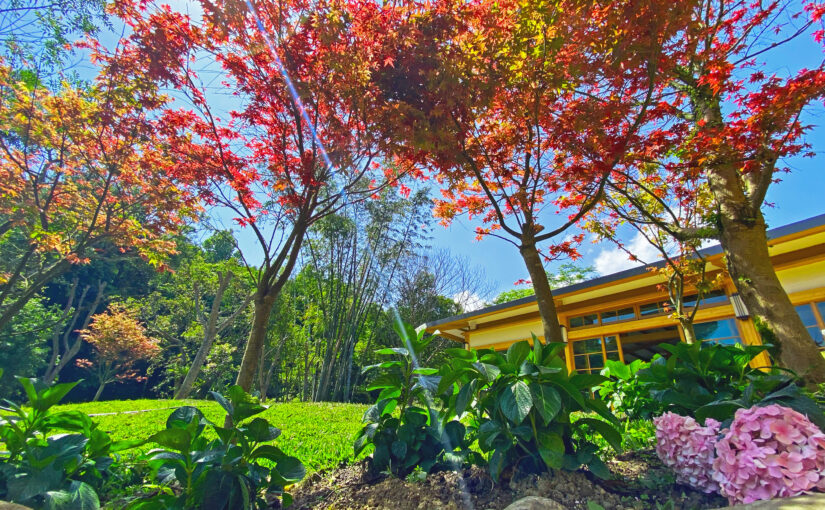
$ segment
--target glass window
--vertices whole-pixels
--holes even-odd
[[[574,317],[570,319],[570,328],[576,328],[581,327],[598,324],[598,315],[596,314],[583,315],[585,316]]]
[[[726,345],[733,345],[742,342],[738,330],[735,323],[735,319],[723,319],[723,320],[694,324],[694,330],[698,340],[705,342],[709,342],[718,343]]]
[[[708,292],[703,296],[700,306],[719,304],[728,302],[728,297],[723,290],[715,290]],[[691,307],[695,306],[697,294],[683,297],[685,307]]]
[[[585,373],[598,373],[604,366],[605,358],[618,361],[621,360],[619,352],[619,343],[616,336],[609,336],[602,338],[593,338],[573,342],[574,361],[574,365],[577,371]]]
[[[602,324],[626,320],[635,318],[635,310],[631,307],[629,308],[625,308],[618,310],[614,310],[601,313],[601,320]]]
[[[813,340],[821,347],[825,346],[825,339],[823,339],[823,333],[816,316],[813,303],[796,306],[796,310],[806,328],[809,332]],[[825,302],[820,302],[815,305],[817,310],[822,314],[825,309]]]
[[[664,312],[668,306],[668,304],[664,302],[656,302],[640,305],[640,316],[644,317],[659,314]]]
[[[574,362],[575,370],[585,373],[598,373],[604,365],[604,361],[601,338],[594,338],[590,339],[573,342]]]
[[[618,352],[619,348],[617,338],[616,336],[608,336],[604,338],[604,347],[607,359],[620,360],[620,357]]]

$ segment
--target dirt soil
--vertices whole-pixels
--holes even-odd
[[[434,473],[419,481],[409,481],[393,477],[371,475],[368,471],[366,461],[327,472],[314,474],[291,491],[294,498],[292,509],[386,509],[401,510],[458,509],[498,510],[525,496],[539,496],[552,499],[569,509],[592,510],[587,503],[596,503],[606,510],[633,509],[706,509],[726,506],[726,500],[718,496],[704,494],[675,483],[671,472],[662,465],[652,450],[643,450],[623,454],[608,462],[615,479],[608,481],[599,480],[587,471],[568,472],[558,471],[541,475],[528,475],[495,484],[483,468],[473,467],[457,472],[450,471]]]

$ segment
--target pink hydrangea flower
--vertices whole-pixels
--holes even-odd
[[[663,463],[675,472],[677,481],[708,493],[718,492],[719,487],[712,477],[711,468],[713,464],[715,453],[714,449],[719,431],[720,423],[712,419],[707,419],[704,427],[698,424],[693,418],[682,416],[669,412],[653,420],[656,427],[656,436],[657,442],[656,451],[658,456]]]
[[[738,410],[730,428],[716,445],[716,458],[713,462],[713,480],[719,485],[722,495],[727,497],[731,504],[795,496],[806,491],[817,490],[825,491],[825,434],[805,416],[795,410],[774,404],[769,406]]]

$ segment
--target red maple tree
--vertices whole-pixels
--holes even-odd
[[[203,1],[196,3],[201,12],[193,17],[154,2],[138,1],[117,2],[113,10],[132,30],[116,54],[108,54],[100,44],[94,49],[112,73],[126,72],[136,81],[147,80],[173,89],[180,108],[165,107],[159,114],[165,126],[162,132],[178,162],[175,173],[198,183],[205,202],[224,211],[230,211],[236,222],[256,239],[262,264],[255,272],[257,288],[253,301],[256,311],[237,382],[249,391],[262,352],[270,313],[276,298],[292,272],[309,225],[353,201],[365,199],[387,184],[395,184],[402,171],[398,166],[383,166],[371,129],[371,115],[377,95],[369,79],[375,60],[381,21],[380,10],[373,2],[349,2],[336,0],[269,2],[229,0]]]
[[[171,238],[197,212],[197,202],[184,182],[171,171],[175,163],[159,135],[160,121],[145,116],[145,110],[164,104],[165,100],[155,87],[123,81],[123,75],[99,75],[89,86],[81,88],[66,83],[54,92],[0,61],[0,233],[4,256],[0,267],[0,330],[44,287],[77,264],[84,264],[100,254],[125,252],[136,253],[158,267],[162,267],[165,256],[173,252],[175,246]]]
[[[480,218],[485,225],[477,230],[479,237],[496,236],[517,246],[533,282],[546,341],[563,341],[543,261],[562,256],[577,257],[576,246],[583,236],[576,231],[563,238],[601,198],[608,175],[642,158],[657,157],[659,149],[640,133],[644,126],[648,136],[667,136],[650,123],[666,114],[667,105],[660,100],[666,88],[654,79],[659,71],[676,64],[662,57],[670,52],[687,13],[679,2],[530,2],[465,2],[445,0],[419,5],[391,7],[398,23],[382,49],[385,65],[375,77],[384,94],[384,146],[397,160],[430,170],[441,187],[442,198],[436,202],[436,213],[446,224],[461,213]]]
[[[653,159],[614,177],[623,185],[630,184],[638,193],[679,206],[700,200],[695,190],[709,189],[712,201],[704,225],[686,225],[657,216],[655,208],[636,207],[642,221],[648,221],[666,230],[678,243],[696,243],[703,239],[717,239],[723,248],[728,271],[750,313],[759,319],[779,344],[779,363],[806,377],[809,383],[825,383],[825,364],[775,272],[768,250],[767,228],[762,210],[769,187],[787,168],[782,161],[791,156],[813,156],[803,137],[809,128],[801,119],[806,107],[825,98],[825,59],[812,68],[788,69],[771,74],[766,59],[780,47],[809,38],[812,49],[822,44],[824,5],[817,2],[764,2],[708,0],[690,3],[689,20],[679,35],[679,43],[668,57],[679,65],[660,71],[656,79],[670,90],[666,100],[671,112],[661,121],[671,135],[662,143],[669,146],[668,157]],[[639,185],[654,168],[658,181],[645,188]]]

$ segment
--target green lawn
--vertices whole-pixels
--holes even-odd
[[[356,404],[326,403],[273,403],[261,416],[283,431],[275,442],[284,452],[301,459],[309,472],[337,467],[342,461],[351,461],[353,456],[353,438],[361,426],[361,417],[368,406]],[[144,438],[164,428],[166,420],[173,408],[183,405],[191,405],[199,408],[209,420],[221,424],[225,414],[216,402],[197,400],[178,401],[172,400],[133,400],[129,401],[112,401],[56,406],[52,411],[79,410],[91,415],[106,413],[119,413],[92,417],[114,440]],[[152,409],[151,411],[138,413],[125,413],[129,411]],[[148,445],[142,450],[148,450],[152,445]]]

